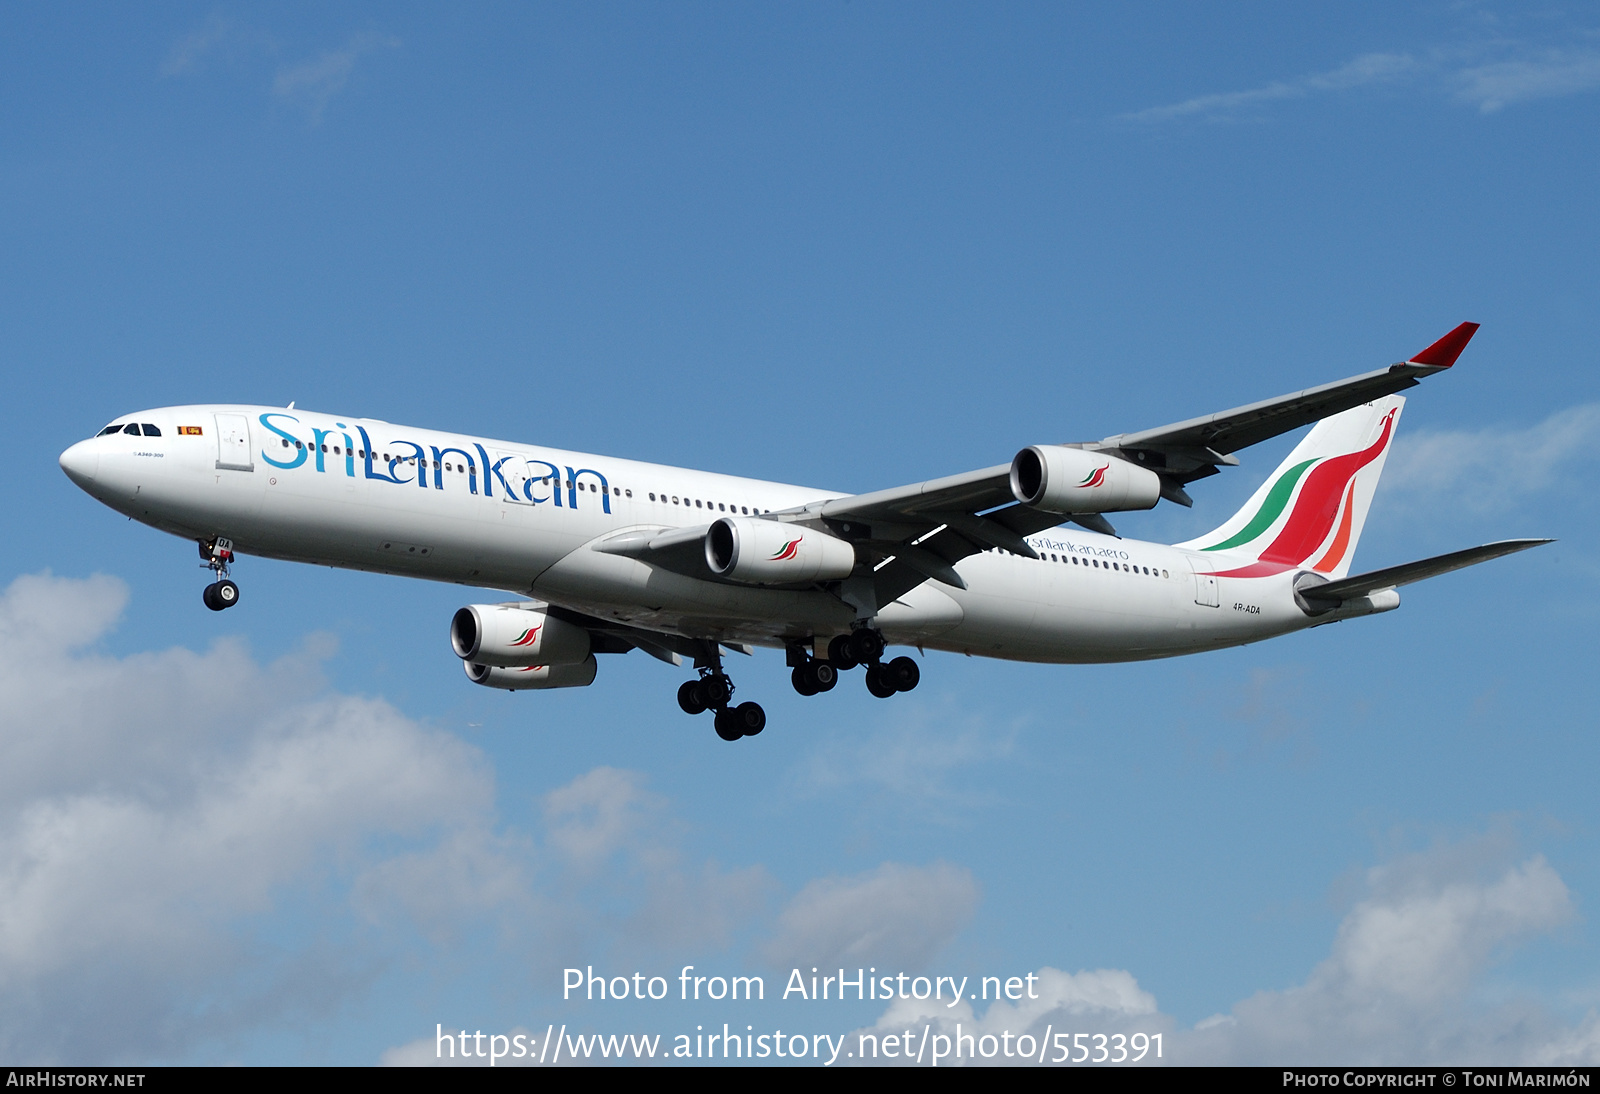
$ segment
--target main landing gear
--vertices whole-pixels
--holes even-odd
[[[729,705],[735,688],[719,663],[700,667],[699,679],[684,682],[677,691],[680,708],[690,715],[697,715],[709,709],[714,711],[714,725],[717,735],[725,741],[734,741],[743,737],[759,735],[766,726],[766,716],[762,707],[754,702],[746,702],[735,706]]]
[[[214,611],[221,611],[238,603],[240,592],[238,586],[228,578],[230,564],[234,558],[231,540],[219,537],[208,541],[199,541],[199,551],[204,567],[210,569],[218,579],[204,589],[202,598],[206,607]]]
[[[878,698],[887,698],[897,693],[914,689],[920,681],[920,668],[912,658],[902,656],[885,663],[881,660],[886,644],[879,631],[863,627],[846,635],[838,635],[829,642],[827,660],[806,657],[797,649],[795,655],[803,659],[794,664],[791,682],[798,693],[808,696],[831,690],[835,685],[840,671],[866,664],[865,680],[869,692]]]

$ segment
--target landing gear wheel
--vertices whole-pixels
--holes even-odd
[[[727,676],[720,673],[715,673],[705,677],[700,681],[701,689],[700,694],[704,701],[706,707],[715,709],[724,706],[732,694],[732,687],[731,682]]]
[[[850,654],[850,635],[838,635],[829,642],[828,649],[829,660],[837,669],[846,670],[856,667],[857,662]]]
[[[732,720],[744,736],[755,736],[762,732],[766,724],[766,716],[763,708],[755,702],[745,702],[732,710]]]
[[[724,708],[716,712],[714,724],[717,735],[725,741],[736,741],[745,735],[743,730],[738,723],[737,711]]]
[[[813,662],[808,662],[795,667],[791,675],[791,681],[796,692],[803,696],[813,696],[821,690],[816,675]]]
[[[704,712],[707,708],[700,695],[701,682],[697,680],[690,680],[683,683],[678,690],[677,699],[681,709],[688,715],[697,715]]]
[[[208,609],[215,611],[221,611],[232,606],[238,602],[239,592],[237,585],[230,580],[222,580],[207,586],[203,591],[202,601]]]
[[[811,674],[818,692],[825,692],[831,690],[838,682],[838,671],[832,663],[825,661],[812,661],[811,666]]]
[[[891,679],[885,666],[879,665],[871,665],[867,670],[865,679],[867,688],[872,695],[879,698],[887,698],[893,696],[899,690]]]
[[[905,655],[894,659],[884,666],[883,676],[894,685],[897,691],[906,692],[914,689],[920,681],[920,668],[914,660]]]
[[[853,632],[848,637],[848,652],[852,660],[858,663],[871,663],[877,661],[883,653],[885,646],[882,634],[867,627]]]

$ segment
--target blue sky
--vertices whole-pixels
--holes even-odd
[[[447,1028],[672,1032],[722,1020],[839,1032],[901,1021],[881,1006],[564,1004],[559,973],[567,965],[674,975],[685,964],[783,981],[792,966],[833,963],[977,976],[1048,970],[1049,1004],[968,1021],[1164,1031],[1179,1061],[1594,1062],[1600,1052],[1595,611],[1600,584],[1591,452],[1600,435],[1595,349],[1600,22],[1582,5],[1116,7],[892,5],[813,5],[12,7],[0,12],[0,329],[13,455],[3,481],[0,817],[0,1045],[29,1062],[402,1062],[430,1055],[436,1022]],[[1141,429],[1384,366],[1468,319],[1484,324],[1456,369],[1414,391],[1359,551],[1358,570],[1511,536],[1558,536],[1558,544],[1406,590],[1402,610],[1239,650],[1148,665],[1044,668],[930,655],[918,692],[880,703],[856,682],[802,701],[770,651],[735,667],[772,719],[763,737],[730,748],[672,702],[681,674],[640,655],[605,659],[591,689],[510,696],[470,687],[445,639],[466,589],[244,559],[238,610],[205,612],[192,547],[122,519],[74,489],[54,464],[60,450],[130,409],[195,402],[283,403],[857,492],[1004,462],[1019,446]],[[1120,519],[1125,535],[1173,542],[1220,524],[1289,450],[1290,436],[1194,489],[1197,505]]]

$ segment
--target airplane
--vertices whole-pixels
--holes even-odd
[[[597,676],[597,655],[639,651],[697,673],[677,691],[685,713],[712,711],[716,733],[729,742],[762,733],[767,715],[757,702],[735,703],[722,652],[784,649],[795,690],[809,696],[834,689],[841,673],[862,666],[868,692],[882,699],[917,687],[921,668],[911,656],[884,657],[892,645],[1030,662],[1103,663],[1161,658],[1230,647],[1399,607],[1398,587],[1552,541],[1508,540],[1351,576],[1351,561],[1406,399],[1397,393],[1452,367],[1479,326],[1464,322],[1410,359],[1376,371],[1187,421],[1089,442],[1029,445],[1006,465],[855,495],[287,408],[235,405],[171,406],[123,416],[61,454],[59,463],[72,482],[119,513],[194,542],[213,577],[202,602],[219,612],[240,602],[230,570],[241,554],[445,581],[511,593],[526,599],[464,606],[453,615],[449,642],[472,683],[512,691],[589,686]],[[1311,423],[1316,424],[1240,510],[1210,533],[1171,546],[1121,538],[1105,514],[1153,509],[1162,499],[1191,507],[1188,485],[1239,463],[1236,451]]]

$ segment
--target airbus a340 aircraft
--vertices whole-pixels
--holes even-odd
[[[677,666],[689,657],[698,673],[677,692],[686,713],[715,712],[715,731],[727,741],[762,732],[767,717],[756,702],[734,705],[721,651],[784,648],[796,690],[808,696],[834,688],[839,672],[864,665],[867,689],[880,698],[916,687],[921,672],[912,657],[883,658],[890,644],[1044,663],[1135,661],[1229,647],[1399,606],[1399,586],[1550,541],[1514,539],[1350,577],[1351,560],[1405,401],[1396,393],[1452,366],[1478,327],[1465,322],[1414,357],[1384,369],[1201,418],[1090,442],[1028,446],[1003,465],[858,496],[298,410],[233,404],[172,407],[126,415],[60,455],[65,473],[89,494],[127,516],[194,542],[216,579],[203,593],[206,606],[221,611],[240,599],[229,568],[240,553],[502,589],[531,599],[461,607],[450,624],[450,642],[473,683],[510,690],[587,686],[597,677],[596,655],[638,649]],[[1318,423],[1239,512],[1199,539],[1171,546],[1121,539],[1104,514],[1152,508],[1162,499],[1191,506],[1186,485],[1237,463],[1235,451],[1312,422]]]

